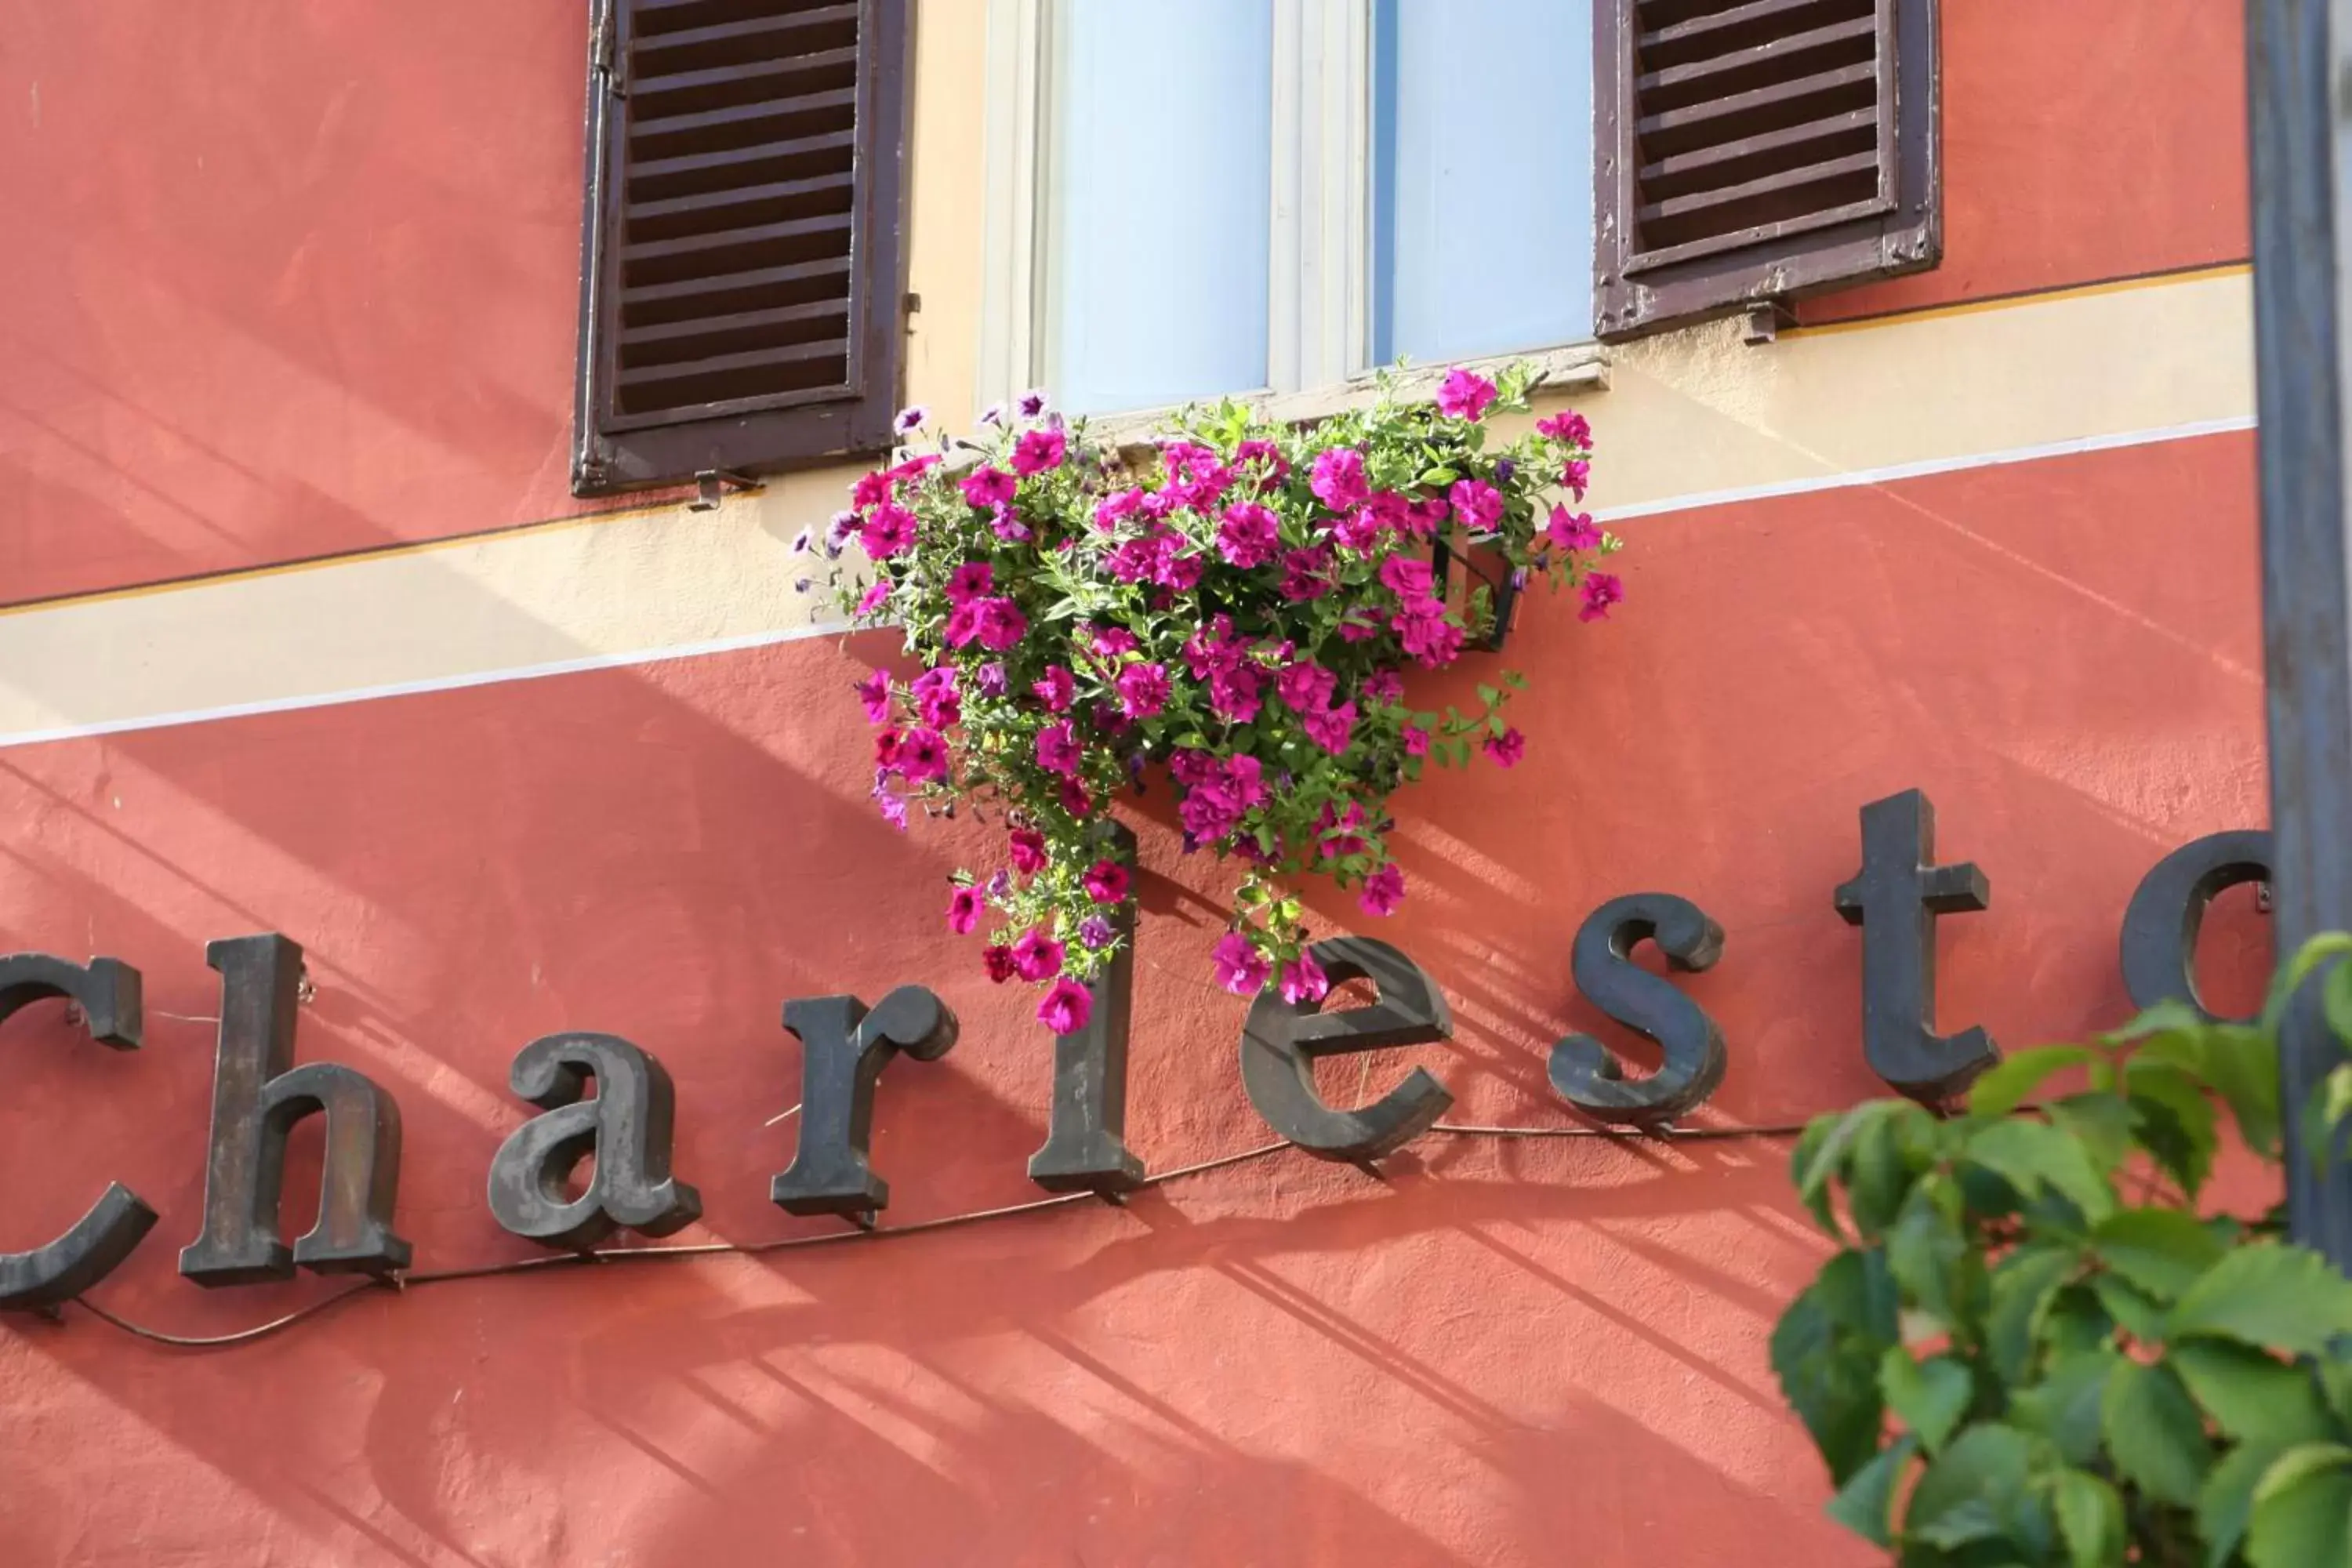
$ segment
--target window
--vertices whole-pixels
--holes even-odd
[[[1119,415],[1225,394],[1305,394],[1339,385],[1402,356],[1423,364],[1559,350],[1759,307],[1777,314],[1802,292],[1932,265],[1938,255],[1935,0],[991,0],[991,280],[982,359],[989,395],[1043,384],[1072,412]]]
[[[820,458],[884,450],[900,392],[905,252],[903,240],[909,0],[596,0],[589,94],[588,164],[574,491],[590,495],[683,481],[709,472],[759,473]]]

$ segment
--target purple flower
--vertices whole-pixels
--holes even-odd
[[[878,782],[871,793],[884,818],[899,831],[904,832],[907,826],[907,811],[903,799]]]
[[[1024,875],[1032,875],[1043,869],[1048,861],[1043,835],[1034,829],[1020,828],[1012,831],[1009,837],[1009,853],[1014,870]]]
[[[1404,900],[1405,885],[1402,871],[1391,862],[1382,866],[1367,877],[1360,892],[1359,906],[1369,914],[1385,917],[1392,914]]]
[[[901,552],[914,542],[917,525],[914,514],[895,502],[886,502],[868,515],[860,531],[861,543],[868,556],[878,561],[892,557]]]
[[[1613,574],[1595,572],[1585,577],[1582,592],[1584,603],[1579,613],[1579,620],[1587,621],[1606,617],[1611,605],[1622,602],[1624,596],[1621,580]]]
[[[1122,710],[1130,720],[1155,717],[1163,710],[1171,693],[1171,683],[1166,668],[1158,662],[1142,662],[1129,665],[1118,674],[1114,683],[1119,697]]]
[[[1496,399],[1496,390],[1494,384],[1465,369],[1454,368],[1445,378],[1435,399],[1439,412],[1446,417],[1476,421]]]
[[[1328,976],[1310,952],[1302,952],[1298,958],[1284,966],[1279,978],[1279,991],[1285,1001],[1296,1005],[1318,1002],[1328,994],[1329,987]]]
[[[1015,517],[1009,507],[1001,505],[994,509],[990,524],[992,532],[999,538],[1009,542],[1023,543],[1029,542],[1033,537],[1031,530]]]
[[[1033,684],[1032,690],[1043,700],[1049,710],[1055,712],[1067,711],[1075,699],[1075,681],[1071,671],[1064,667],[1057,665],[1047,667],[1042,679]]]
[[[966,476],[961,483],[961,491],[970,505],[984,509],[1008,504],[1014,499],[1018,482],[1012,474],[992,467],[982,467]]]
[[[1005,694],[1008,686],[1007,674],[1004,665],[998,661],[991,661],[976,668],[973,672],[973,683],[976,689],[984,696],[1002,698]]]
[[[1060,467],[1066,456],[1066,440],[1064,433],[1059,429],[1043,428],[1025,431],[1016,442],[1012,461],[1015,473],[1024,477],[1032,476]]]
[[[877,669],[869,673],[868,677],[855,686],[869,723],[878,725],[887,721],[890,710],[888,677],[884,671]]]
[[[1524,756],[1525,742],[1523,735],[1515,728],[1507,728],[1499,735],[1491,735],[1483,742],[1483,749],[1496,765],[1507,769],[1515,765]]]
[[[1564,506],[1555,506],[1550,512],[1545,533],[1549,542],[1564,550],[1590,550],[1599,547],[1603,534],[1588,513],[1570,514]]]
[[[984,889],[986,896],[992,900],[1001,900],[1010,892],[1013,879],[1008,871],[1001,868],[992,874]]]
[[[1251,995],[1262,989],[1271,967],[1246,936],[1237,932],[1230,932],[1218,942],[1213,954],[1216,981],[1223,988],[1235,994]]]
[[[1365,503],[1371,494],[1361,453],[1354,448],[1341,447],[1326,450],[1317,457],[1311,472],[1310,488],[1315,497],[1333,511],[1348,511]]]
[[[1042,927],[1035,927],[1024,933],[1011,947],[1015,972],[1023,978],[1034,982],[1045,980],[1059,973],[1064,963],[1065,948]]]
[[[1499,525],[1504,508],[1504,498],[1494,487],[1481,480],[1465,479],[1455,482],[1448,492],[1454,513],[1470,532],[1478,533],[1491,532]]]
[[[1097,862],[1084,874],[1082,884],[1090,898],[1097,904],[1117,905],[1127,898],[1129,889],[1129,877],[1126,868],[1116,861],[1102,858]]]
[[[952,892],[946,917],[949,929],[955,934],[969,934],[976,929],[982,909],[982,900],[978,891],[969,887],[959,887]]]
[[[899,413],[894,421],[893,428],[895,434],[902,437],[920,427],[928,417],[928,409],[921,405],[911,405]]]
[[[1077,772],[1080,752],[1071,721],[1063,720],[1041,731],[1037,735],[1034,745],[1035,761],[1042,769],[1073,778]]]
[[[857,532],[861,525],[861,520],[856,511],[845,510],[836,514],[830,520],[824,538],[825,552],[829,558],[837,558],[840,551],[849,539]]]
[[[1057,1036],[1066,1036],[1083,1030],[1090,1019],[1092,1002],[1090,992],[1072,980],[1065,977],[1058,980],[1048,989],[1037,1010],[1037,1019]]]
[[[1016,401],[1016,410],[1023,418],[1034,418],[1042,415],[1048,405],[1048,395],[1041,390],[1032,390],[1023,394]]]
[[[803,528],[794,536],[790,548],[793,554],[804,554],[811,549],[814,542],[813,530]]]
[[[1080,942],[1090,951],[1101,951],[1112,945],[1117,938],[1116,929],[1109,920],[1100,915],[1090,915],[1081,921],[1077,932]]]

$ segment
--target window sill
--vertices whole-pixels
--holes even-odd
[[[1488,374],[1509,363],[1532,363],[1538,372],[1538,395],[1604,391],[1610,384],[1611,349],[1606,344],[1588,342],[1558,348],[1460,362],[1459,366]],[[1380,394],[1375,374],[1369,372],[1337,384],[1294,394],[1255,393],[1235,399],[1267,417],[1290,424],[1307,424],[1343,412],[1372,405]],[[1172,406],[1087,417],[1088,434],[1102,446],[1124,448],[1146,446],[1170,427],[1181,406]],[[1455,363],[1414,367],[1393,374],[1392,385],[1408,401],[1430,400]]]

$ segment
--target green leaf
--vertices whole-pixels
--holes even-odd
[[[1938,1203],[1939,1177],[1914,1184],[1894,1226],[1885,1234],[1885,1250],[1892,1277],[1911,1304],[1937,1320],[1946,1331],[1961,1332],[1973,1341],[1973,1321],[1981,1310],[1985,1289],[1984,1259],[1970,1247],[1957,1217]]]
[[[2256,1486],[2245,1553],[2255,1568],[2333,1568],[2352,1563],[2352,1448],[2329,1444],[2306,1446],[2287,1451],[2271,1465]]]
[[[2270,1030],[2274,1032],[2287,1004],[2315,968],[2330,961],[2352,955],[2352,933],[2336,931],[2315,934],[2305,942],[2274,976],[2266,999],[2262,1023]]]
[[[2122,1498],[2105,1479],[2072,1467],[2056,1474],[2052,1499],[2073,1568],[2122,1568],[2128,1543]]]
[[[2255,1152],[2270,1156],[2275,1153],[2281,1134],[2277,1050],[2274,1039],[2260,1028],[2236,1024],[2198,1025],[2155,1037],[2140,1051],[2143,1058],[2172,1063],[2210,1087],[2232,1110],[2242,1141]]]
[[[2190,1340],[2171,1348],[2166,1358],[2220,1430],[2234,1439],[2282,1447],[2332,1439],[2335,1427],[2310,1370],[2284,1363],[2259,1350],[2223,1340]]]
[[[2091,1163],[2081,1143],[2056,1127],[2035,1121],[2011,1120],[1990,1124],[1969,1132],[1965,1146],[1968,1158],[2000,1175],[2022,1194],[2050,1190],[2065,1197],[2094,1225],[2114,1210],[2116,1200],[2108,1183]]]
[[[2079,1258],[2070,1249],[2029,1246],[2020,1247],[1996,1268],[1991,1278],[1987,1343],[1996,1371],[2002,1381],[2012,1384],[2021,1381],[2032,1361],[2034,1330],[2053,1292],[2079,1267]]]
[[[1939,1451],[1970,1405],[1974,1391],[1972,1377],[1966,1364],[1948,1356],[1936,1356],[1923,1363],[1915,1360],[1907,1350],[1898,1346],[1889,1349],[1882,1359],[1878,1379],[1887,1405],[1918,1436],[1928,1453]]]
[[[2183,1507],[2192,1507],[2213,1458],[2199,1408],[2175,1372],[2161,1363],[2151,1366],[2120,1360],[2108,1382],[2102,1401],[2102,1428],[2110,1455],[2118,1472],[2154,1499]]]
[[[1869,1258],[1849,1250],[1832,1258],[1814,1281],[1787,1310],[1770,1337],[1770,1359],[1786,1399],[1805,1424],[1836,1481],[1843,1484],[1876,1453],[1885,1407],[1877,1379],[1877,1363],[1885,1345],[1856,1323],[1867,1324],[1877,1315],[1870,1304]]]
[[[2195,1079],[2182,1069],[2162,1062],[2135,1058],[2125,1068],[2126,1095],[2134,1111],[2138,1140],[2193,1201],[2210,1173],[2216,1145],[2217,1111]]]
[[[2144,1010],[2127,1024],[2100,1037],[2110,1044],[2123,1044],[2144,1040],[2161,1034],[2173,1033],[2193,1033],[2208,1026],[2204,1016],[2195,1007],[2184,1000],[2171,997]]]
[[[2004,1534],[2004,1521],[2016,1513],[2030,1471],[2032,1443],[2028,1435],[1997,1422],[1970,1426],[1926,1468],[1910,1497],[1902,1529],[1906,1537],[1947,1549]]]
[[[1832,1520],[1882,1549],[1891,1544],[1890,1526],[1894,1489],[1906,1465],[1917,1450],[1916,1438],[1906,1434],[1862,1468],[1830,1501],[1825,1510]]]
[[[2101,1274],[2092,1280],[2092,1288],[2105,1314],[2137,1340],[2157,1342],[2162,1339],[2165,1326],[2165,1307],[2118,1274]]]
[[[2020,1389],[2011,1395],[2011,1417],[2017,1426],[2048,1438],[2070,1465],[2089,1465],[2098,1457],[2101,1441],[2101,1403],[2106,1383],[2122,1359],[2112,1350],[2102,1348],[2075,1354],[2057,1363],[2042,1383]]]
[[[2045,1113],[2053,1125],[2082,1142],[2095,1166],[2111,1177],[2131,1152],[2135,1117],[2129,1105],[2117,1094],[2105,1089],[2066,1097],[2045,1107]]]
[[[2099,1059],[2099,1053],[2090,1047],[2079,1046],[2054,1046],[2023,1051],[2003,1058],[1977,1079],[1967,1094],[1967,1108],[1971,1116],[1996,1118],[2008,1116],[2047,1079],[2059,1071]]]
[[[2235,1248],[2181,1296],[2169,1321],[2168,1338],[2219,1337],[2294,1354],[2318,1355],[2336,1338],[2352,1332],[2352,1285],[2316,1254],[2294,1246],[2266,1242]]]
[[[2263,1474],[2284,1450],[2272,1445],[2242,1445],[2231,1450],[2212,1470],[2200,1490],[2196,1510],[2197,1528],[2207,1545],[2206,1568],[2223,1568],[2231,1561],[2251,1517],[2254,1491]]]
[[[1885,1111],[1864,1120],[1854,1139],[1848,1166],[1849,1212],[1859,1233],[1864,1240],[1877,1240],[1894,1222],[1907,1195],[1918,1163],[1911,1158],[1914,1136],[1929,1120],[1927,1111],[1910,1101],[1884,1101]]]
[[[1892,1115],[1901,1102],[1889,1100],[1867,1101],[1843,1113],[1815,1118],[1809,1127],[1792,1160],[1792,1172],[1801,1198],[1832,1237],[1843,1238],[1831,1206],[1831,1182],[1842,1173],[1858,1139],[1868,1128]]]
[[[2095,1227],[2092,1238],[2095,1250],[2106,1266],[2156,1300],[2168,1305],[2224,1256],[2225,1247],[2194,1215],[2168,1208],[2137,1208],[2119,1211]]]

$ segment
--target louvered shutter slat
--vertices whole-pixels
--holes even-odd
[[[604,0],[616,9],[588,315],[581,489],[665,482],[711,468],[757,471],[821,456],[879,449],[898,392],[907,0]]]
[[[1940,240],[1936,134],[1935,0],[1598,0],[1596,17],[1599,144],[1597,321],[1602,336],[1621,336],[1933,263]]]

